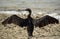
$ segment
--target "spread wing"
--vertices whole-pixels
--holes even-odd
[[[13,23],[19,25],[25,20],[21,18],[16,15],[13,15],[9,17],[2,22],[3,25],[9,24]]]
[[[35,21],[34,24],[35,26],[40,27],[47,26],[45,25],[52,24],[59,23],[59,21],[57,19],[47,15]]]

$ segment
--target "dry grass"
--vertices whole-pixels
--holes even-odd
[[[22,28],[17,25],[11,24],[10,25],[8,24],[5,28],[1,23],[1,22],[9,16],[2,14],[1,14],[0,15],[0,39],[27,39],[27,32],[26,28]],[[50,24],[46,26],[45,27],[39,28],[38,27],[34,28],[34,32],[33,33],[34,37],[31,39],[60,39],[60,24]]]

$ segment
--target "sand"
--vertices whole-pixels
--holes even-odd
[[[3,21],[8,17],[10,16],[4,14],[0,14],[0,39],[27,39],[28,38],[27,34],[27,30],[24,26],[24,28],[22,28],[17,25],[13,24],[8,24],[5,28],[4,25],[2,25],[2,21]],[[60,24],[50,24],[46,26],[41,28],[37,27],[34,28],[33,37],[30,39],[60,39]]]

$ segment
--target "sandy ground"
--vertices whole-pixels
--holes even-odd
[[[1,14],[0,15],[0,39],[27,39],[27,31],[25,27],[23,28],[22,28],[17,25],[13,24],[8,24],[5,28],[4,25],[1,24],[2,21],[8,17],[7,15]],[[44,27],[40,28],[37,28],[39,27],[34,28],[33,37],[30,39],[60,39],[60,24],[50,24]]]

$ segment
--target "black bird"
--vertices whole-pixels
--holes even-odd
[[[23,11],[28,11],[29,13],[28,17],[25,19],[23,19],[17,16],[18,15],[13,15],[4,20],[2,23],[4,25],[13,23],[19,25],[21,27],[27,27],[28,39],[30,39],[31,36],[33,36],[34,25],[41,28],[41,27],[45,26],[49,24],[59,23],[60,22],[56,19],[52,17],[47,15],[37,20],[37,23],[31,16],[31,11],[32,13],[31,9],[28,8],[24,10],[20,10]]]
[[[28,39],[29,39],[30,36],[33,36],[33,34],[32,34],[34,29],[33,20],[30,15],[31,15],[31,9],[28,8],[24,10],[20,10],[23,11],[28,11],[29,13],[28,17],[25,19],[23,19],[17,16],[18,15],[13,15],[9,17],[2,22],[3,25],[6,26],[6,24],[10,24],[13,23],[19,25],[21,27],[27,27]]]

